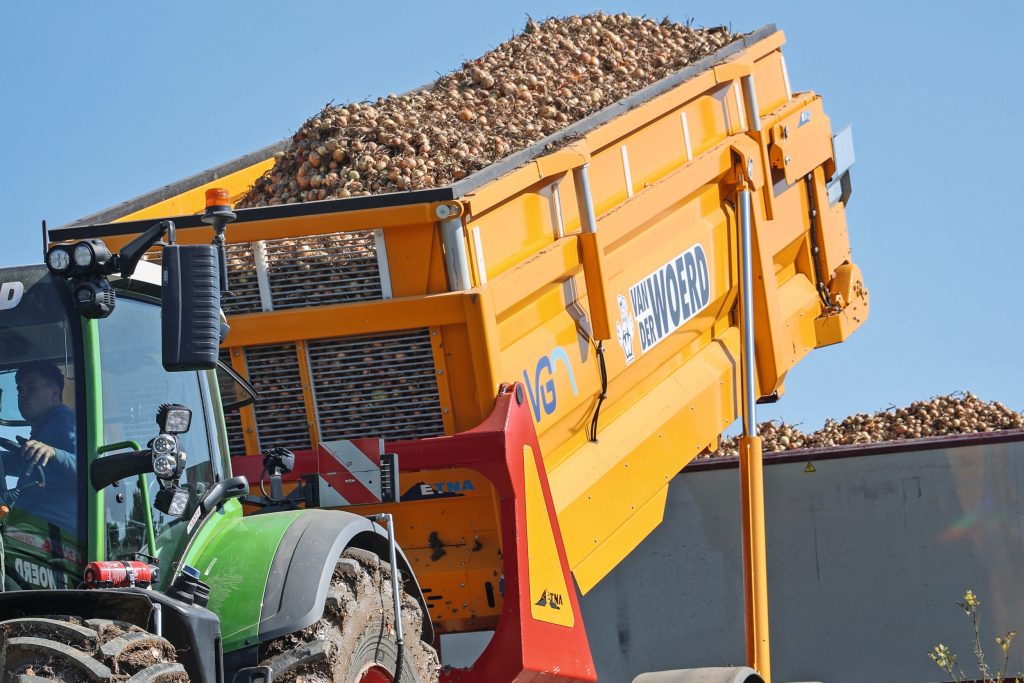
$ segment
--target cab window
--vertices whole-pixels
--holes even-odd
[[[122,298],[111,316],[99,324],[102,376],[104,444],[133,441],[142,449],[159,432],[155,419],[160,404],[178,403],[191,409],[193,414],[190,431],[178,437],[187,456],[185,473],[180,484],[189,492],[189,503],[181,517],[170,517],[151,506],[159,485],[154,474],[145,475],[151,499],[145,501],[139,478],[121,481],[106,490],[107,557],[111,559],[128,559],[134,554],[147,552],[145,513],[148,506],[153,518],[158,556],[174,557],[184,539],[184,521],[191,515],[202,495],[216,479],[211,454],[219,452],[219,446],[211,439],[210,426],[212,416],[206,414],[207,404],[203,399],[204,389],[209,390],[207,377],[195,372],[166,372],[162,365],[159,306],[145,301]]]

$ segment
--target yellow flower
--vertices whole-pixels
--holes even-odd
[[[949,649],[946,645],[940,643],[933,648],[933,651],[928,653],[928,656],[941,668],[945,670],[949,670],[956,664],[957,658]]]

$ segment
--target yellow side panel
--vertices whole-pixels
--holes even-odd
[[[738,411],[735,395],[739,358],[739,332],[731,328],[711,344],[704,344],[697,356],[652,387],[646,387],[640,399],[626,410],[603,421],[597,443],[587,443],[551,470],[549,480],[566,546],[567,556],[581,590],[585,592],[610,570],[654,527],[640,520],[635,527],[625,527],[651,499],[662,494],[661,489],[700,449],[692,445],[713,443],[724,428],[734,420]]]
[[[729,124],[728,109],[725,105],[725,87],[720,85],[716,92],[721,93],[720,98],[712,95],[703,95],[681,109],[680,116],[680,125],[682,125],[684,115],[692,154],[694,158],[724,139],[728,133]]]
[[[604,544],[597,546],[595,550],[580,561],[573,570],[582,594],[587,593],[604,576],[621,561],[624,553],[628,553],[638,546],[643,539],[661,523],[667,499],[668,486],[666,485],[638,507],[624,524],[608,535]]]
[[[753,74],[756,84],[759,110],[762,115],[766,115],[787,102],[784,61],[781,51],[772,51],[754,64]]]
[[[236,203],[249,189],[257,178],[273,167],[275,159],[271,158],[186,191],[180,194],[120,218],[117,222],[185,215],[200,213],[205,209],[205,191],[211,188],[228,188],[232,204]]]
[[[480,233],[480,244],[485,245],[482,262],[485,266],[486,279],[490,279],[527,259],[531,255],[554,241],[553,214],[548,197],[532,192],[526,192],[519,196],[518,201],[505,203],[470,223],[469,230],[479,229]]]
[[[533,619],[571,628],[574,624],[573,612],[565,600],[568,595],[568,588],[563,575],[552,528],[544,498],[534,452],[528,444],[523,448],[526,501],[528,564],[531,610]]]
[[[445,291],[446,285],[440,242],[434,230],[428,225],[410,225],[397,227],[386,232],[386,245],[392,293],[393,297],[417,296],[429,293]]]
[[[627,151],[627,156],[634,192],[639,191],[676,168],[686,161],[686,148],[681,119],[675,116],[670,116],[658,120],[636,131],[624,145]]]
[[[626,200],[627,194],[623,165],[620,149],[614,145],[593,155],[590,164],[589,174],[594,203],[595,212],[599,216]]]

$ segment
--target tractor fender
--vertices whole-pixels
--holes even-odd
[[[389,562],[388,537],[383,528],[364,517],[344,511],[316,509],[303,511],[282,536],[272,563],[265,588],[258,632],[259,642],[266,642],[311,626],[322,616],[334,568],[342,553],[349,547],[357,547],[376,554],[385,562]],[[422,639],[431,644],[434,637],[422,591],[401,548],[397,548],[396,557],[405,591],[419,602],[425,618]]]

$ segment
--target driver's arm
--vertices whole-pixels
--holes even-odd
[[[22,457],[31,465],[38,464],[65,470],[74,474],[76,467],[75,455],[68,451],[62,450],[38,440],[29,439],[22,447]]]
[[[76,440],[74,418],[72,412],[68,411],[49,421],[39,429],[34,429],[32,437],[25,442],[22,448],[22,456],[31,464],[40,464],[52,469],[62,470],[72,474],[76,471]]]

